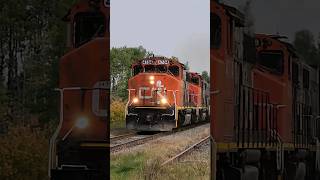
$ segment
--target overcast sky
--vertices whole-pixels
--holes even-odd
[[[201,72],[204,70],[209,71],[209,66],[210,22],[210,0],[124,0],[111,0],[111,47],[123,47],[121,46],[133,47],[142,46],[156,55],[163,55],[169,57],[173,56],[177,57],[183,62],[188,61],[192,71]]]
[[[308,29],[315,34],[314,35],[316,40],[320,31],[320,0],[252,0],[252,13],[254,17],[255,23],[255,31],[259,33],[276,34],[284,35],[289,37],[289,41],[293,41],[295,32],[304,29]],[[248,0],[221,0],[221,1],[233,6],[238,7],[244,4]]]

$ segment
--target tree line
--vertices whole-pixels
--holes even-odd
[[[303,58],[301,59],[310,65],[315,66],[316,66],[320,65],[320,32],[318,38],[317,40],[316,40],[312,32],[308,30],[300,30],[295,33],[295,38],[293,43],[295,48],[300,56]]]
[[[37,119],[42,123],[46,123],[53,119],[57,119],[57,96],[53,89],[58,85],[58,66],[59,60],[65,51],[66,33],[66,26],[61,19],[67,12],[75,0],[59,0],[55,1],[47,0],[19,0],[11,1],[1,0],[0,3],[0,67],[0,126],[9,123],[29,123],[29,119],[33,117]]]

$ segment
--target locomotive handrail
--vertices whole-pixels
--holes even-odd
[[[50,140],[49,147],[49,159],[48,174],[50,178],[51,176],[51,170],[53,166],[57,167],[57,163],[54,156],[56,153],[56,145],[55,145],[60,131],[62,127],[63,121],[63,105],[64,95],[64,91],[81,90],[99,90],[103,89],[106,90],[110,90],[110,83],[105,83],[108,85],[105,87],[96,87],[92,88],[84,87],[74,87],[56,88],[53,90],[58,91],[59,91],[60,95],[60,109],[59,122],[58,126],[56,130],[52,136]],[[74,124],[67,133],[63,136],[62,140],[64,141],[70,133],[71,133],[75,126],[75,124]]]
[[[174,101],[175,107],[177,103],[176,102],[176,94],[174,94],[180,90],[167,90],[168,92],[172,92],[174,97]]]
[[[210,91],[210,94],[216,95],[214,94],[220,94],[222,92],[219,90],[212,90],[214,91]]]
[[[65,89],[66,90],[80,90],[83,88],[79,87],[70,87],[66,88],[56,88],[53,90],[58,91],[59,91],[60,95],[60,111],[59,124],[56,130],[50,140],[49,147],[49,165],[48,172],[50,178],[51,176],[51,170],[53,166],[57,167],[57,163],[55,159],[55,157],[53,157],[56,153],[56,146],[55,146],[58,135],[62,127],[63,121],[63,101],[64,97],[63,97]]]
[[[167,90],[169,93],[170,91],[173,92],[174,100],[175,116],[175,118],[178,119],[178,113],[176,113],[177,111],[177,107],[176,98],[176,94],[174,94],[180,90]]]
[[[51,176],[51,170],[53,166],[57,166],[56,160],[55,159],[54,161],[55,157],[53,157],[56,153],[55,154],[56,149],[54,144],[56,143],[56,140],[60,131],[62,127],[63,115],[63,90],[58,88],[55,89],[55,90],[60,92],[60,113],[59,124],[56,130],[50,140],[49,147],[49,159],[48,174],[50,178]]]
[[[63,166],[62,164],[60,169],[67,168],[81,168],[86,170],[90,169],[85,165],[67,165],[63,164]]]
[[[247,85],[241,84],[242,87],[247,88],[253,90],[260,91],[258,92],[264,93],[268,95],[269,95],[270,92],[266,91],[262,89],[258,89],[253,87],[251,87]]]
[[[274,107],[278,109],[287,107],[287,105],[278,104],[266,103],[255,103],[257,104],[253,104],[258,106],[261,107]]]
[[[133,91],[136,91],[136,89],[126,89],[129,91],[128,101],[126,107],[127,105],[126,110],[127,108],[127,107],[132,105],[133,102],[132,101],[130,105],[129,105],[131,97],[131,93],[129,92]]]
[[[274,129],[270,131],[274,132],[273,133],[273,135],[276,135],[276,138],[278,142],[277,149],[277,157],[276,161],[277,165],[277,169],[282,172],[284,169],[284,154],[283,145],[282,141],[283,142],[280,135],[277,131],[278,130]]]

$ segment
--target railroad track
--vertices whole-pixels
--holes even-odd
[[[110,140],[113,141],[119,140],[125,138],[130,137],[136,135],[136,133],[126,133],[128,134],[123,134],[116,136],[110,137]]]
[[[111,153],[113,153],[121,150],[125,148],[129,148],[135,146],[146,143],[147,142],[163,136],[169,133],[159,133],[157,134],[151,135],[136,139],[126,142],[114,145],[111,145],[110,150]]]
[[[206,121],[205,123],[201,123],[194,125],[187,126],[182,128],[176,129],[172,131],[168,132],[164,132],[152,135],[145,136],[140,138],[138,137],[132,136],[129,138],[134,138],[133,140],[113,145],[110,146],[110,152],[113,153],[120,151],[123,149],[128,148],[139,145],[144,144],[152,140],[165,136],[173,134],[178,132],[183,131],[200,126],[208,123]],[[121,137],[120,138],[121,134],[118,139],[118,140],[123,139],[126,137]],[[129,137],[128,135],[127,137]]]
[[[179,153],[173,157],[162,163],[161,166],[163,166],[178,160],[192,152],[200,147],[204,144],[209,142],[209,140],[210,136],[207,136],[207,137],[203,139],[192,145],[186,149]]]

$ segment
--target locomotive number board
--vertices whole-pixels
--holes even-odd
[[[145,65],[165,65],[169,64],[169,60],[165,60],[161,59],[159,60],[145,59],[146,60],[142,60],[142,64]]]

